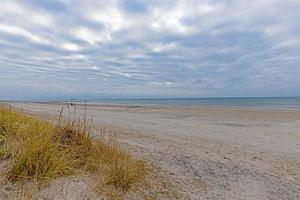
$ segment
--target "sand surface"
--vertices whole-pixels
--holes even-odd
[[[236,108],[180,107],[137,106],[97,105],[90,105],[86,107],[87,116],[92,116],[96,135],[98,128],[107,127],[117,132],[119,140],[123,146],[138,156],[143,157],[150,162],[160,167],[162,173],[169,178],[178,194],[179,199],[280,199],[300,199],[300,110],[288,110]],[[54,119],[63,104],[37,103],[13,103],[12,105],[22,109],[27,113]],[[84,106],[76,105],[76,113],[84,113]]]

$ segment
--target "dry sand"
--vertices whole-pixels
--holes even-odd
[[[87,116],[93,116],[93,122],[96,130],[102,127],[108,127],[118,132],[118,139],[125,149],[126,147],[137,156],[142,157],[160,168],[161,174],[172,182],[179,199],[280,199],[300,199],[300,110],[288,110],[237,108],[179,107],[167,107],[149,106],[137,107],[110,105],[95,105],[89,104],[86,108]],[[52,119],[57,115],[62,104],[44,103],[12,103],[13,106],[24,109],[24,112]],[[83,106],[76,105],[77,113],[81,113],[85,110]],[[84,199],[73,196],[68,199]]]

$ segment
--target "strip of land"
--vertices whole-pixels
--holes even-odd
[[[78,115],[86,113],[88,117],[93,117],[94,132],[96,136],[102,128],[116,132],[119,142],[138,157],[142,157],[160,169],[161,176],[167,178],[171,184],[171,190],[176,192],[176,195],[170,195],[170,198],[188,199],[300,199],[300,110],[235,108],[181,107],[137,106],[113,105],[101,105],[89,104],[85,106],[81,104],[68,106],[72,113],[75,109]],[[21,109],[26,113],[52,120],[57,116],[61,107],[67,105],[60,103],[10,103],[10,105]]]

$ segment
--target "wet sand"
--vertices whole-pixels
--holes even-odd
[[[238,108],[188,107],[129,106],[113,105],[95,105],[89,104],[85,109],[83,105],[76,105],[77,114],[86,112],[87,116],[92,116],[96,136],[100,127],[107,127],[117,132],[119,140],[123,146],[138,156],[142,156],[151,163],[160,167],[162,173],[172,181],[180,199],[300,199],[300,110]],[[22,108],[24,112],[50,119],[54,119],[63,104],[57,103],[11,103],[15,107]],[[70,106],[71,111],[75,106]]]

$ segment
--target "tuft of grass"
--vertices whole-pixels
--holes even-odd
[[[109,139],[102,137],[96,139],[91,136],[91,122],[85,119],[81,120],[63,120],[61,111],[57,125],[43,120],[34,118],[30,116],[11,110],[10,108],[0,107],[0,159],[5,160],[9,162],[6,172],[6,179],[15,182],[27,180],[48,181],[59,176],[75,173],[76,169],[82,169],[87,172],[94,174],[101,172],[104,176],[99,183],[112,186],[123,191],[127,191],[137,182],[143,179],[146,173],[145,161],[141,160],[136,160],[129,154],[121,149],[114,138]]]
[[[142,160],[127,162],[123,160],[123,161],[118,160],[116,159],[109,167],[108,173],[106,177],[105,182],[106,184],[110,184],[125,191],[129,190],[131,186],[144,176],[146,168],[145,169],[145,164]]]
[[[60,175],[69,174],[73,167],[73,162],[65,162],[72,157],[71,156],[68,150],[64,148],[57,142],[53,138],[53,134],[54,126],[50,123],[27,116],[5,108],[0,108],[0,119],[1,129],[0,136],[2,139],[0,148],[2,153],[1,156],[2,159],[9,159],[9,166],[7,170],[6,177],[9,180],[13,182],[20,180],[32,179],[39,180],[49,180]]]
[[[117,188],[125,191],[129,190],[131,186],[139,180],[143,179],[146,173],[146,168],[144,160],[136,160],[132,158],[129,154],[121,150],[119,146],[112,142],[108,142],[104,143],[101,141],[97,141],[93,147],[92,151],[94,152],[89,155],[86,165],[86,170],[91,171],[89,172],[105,171],[105,175],[104,179],[98,179],[98,187],[102,187],[103,184],[112,185]]]

